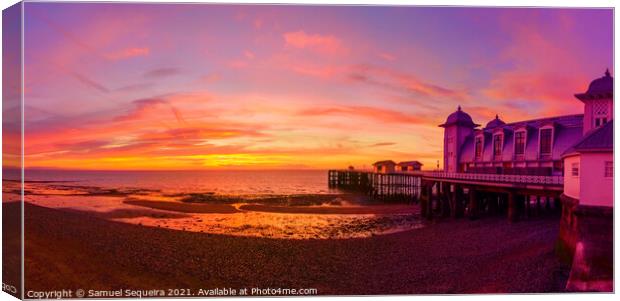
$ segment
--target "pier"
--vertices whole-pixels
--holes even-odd
[[[436,217],[468,217],[473,220],[485,215],[506,215],[510,221],[533,218],[548,213],[557,212],[561,209],[559,198],[563,191],[563,176],[514,175],[470,173],[452,173],[429,171],[382,173],[367,171],[343,170],[329,170],[328,175],[328,183],[331,188],[335,188],[363,193],[375,199],[386,201],[396,201],[420,204],[421,215],[429,219]]]
[[[336,188],[348,191],[360,192],[379,200],[388,201],[411,202],[418,202],[421,191],[421,180],[420,176],[416,174],[398,173],[380,173],[360,171],[342,170],[330,170],[328,173],[328,183],[330,188]]]

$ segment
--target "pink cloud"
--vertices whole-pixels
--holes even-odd
[[[397,58],[393,55],[389,53],[380,53],[378,56],[383,59],[387,61],[395,61],[396,59]]]
[[[289,32],[284,34],[284,38],[287,46],[302,49],[309,49],[323,54],[334,55],[341,55],[346,54],[350,51],[343,44],[341,40],[331,35],[308,34],[303,31],[297,31],[295,32]]]
[[[349,78],[354,81],[384,88],[418,94],[419,95],[435,97],[449,97],[458,100],[466,99],[468,95],[465,91],[461,91],[449,88],[423,80],[411,74],[387,68],[383,68],[370,65],[361,65],[352,68]]]
[[[180,73],[180,69],[172,67],[167,67],[163,68],[159,68],[148,71],[144,73],[144,77],[147,78],[151,79],[156,78],[163,78],[172,76],[176,75]]]
[[[244,51],[244,56],[248,59],[253,59],[255,58],[255,54],[251,51],[247,50]]]
[[[118,51],[106,54],[106,58],[113,60],[118,60],[142,56],[146,56],[150,54],[150,49],[146,47],[142,48],[134,47],[130,48],[128,48]]]
[[[318,65],[300,62],[294,62],[289,65],[289,68],[293,71],[300,74],[310,76],[321,78],[330,78],[342,74],[342,68],[338,66],[326,65]]]
[[[256,29],[258,29],[262,28],[262,27],[264,23],[264,21],[262,19],[258,18],[256,19],[255,19],[253,24]]]
[[[229,67],[237,69],[241,69],[246,67],[248,66],[248,62],[244,60],[238,59],[237,59],[230,61],[228,64]]]
[[[84,75],[76,72],[70,72],[69,74],[74,78],[83,84],[90,87],[100,91],[100,92],[107,93],[109,92],[109,89],[107,88],[102,84],[96,81],[95,80]]]
[[[215,73],[214,74],[210,74],[204,75],[199,77],[195,82],[199,84],[211,84],[216,82],[220,80],[221,78],[221,76],[219,74]]]
[[[548,116],[562,114],[578,113],[580,109],[579,102],[573,97],[574,93],[585,91],[587,85],[596,75],[601,76],[605,66],[601,66],[600,74],[590,75],[576,70],[588,70],[593,61],[589,58],[584,59],[588,46],[571,37],[573,26],[577,22],[572,15],[565,13],[559,14],[558,25],[562,30],[555,31],[553,35],[547,34],[539,29],[544,28],[547,21],[535,12],[524,16],[502,15],[502,21],[501,25],[510,44],[499,52],[499,61],[493,64],[503,63],[512,66],[508,69],[495,71],[487,87],[481,90],[482,94],[493,100],[504,100],[505,111],[516,114],[542,114]]]
[[[180,111],[174,106],[170,104],[167,100],[156,98],[150,98],[146,99],[141,99],[133,101],[134,107],[128,111],[125,115],[119,116],[115,118],[115,121],[127,121],[138,120],[150,117],[153,113],[157,112],[158,108],[162,107],[167,107],[175,118],[179,124],[184,124],[185,121]]]

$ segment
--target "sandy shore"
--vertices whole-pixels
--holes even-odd
[[[552,218],[509,224],[502,218],[488,218],[477,221],[462,220],[444,221],[419,229],[367,238],[332,240],[327,239],[293,240],[214,235],[140,226],[110,221],[83,213],[44,208],[26,203],[26,258],[25,265],[27,290],[44,290],[68,288],[107,289],[133,288],[137,289],[243,287],[317,288],[320,294],[384,294],[429,293],[551,292],[561,290],[566,272],[554,255],[553,247],[558,231],[558,218]],[[4,210],[14,211],[19,204],[9,204]]]

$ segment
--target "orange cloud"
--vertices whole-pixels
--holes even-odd
[[[372,147],[376,147],[391,146],[396,145],[396,143],[392,142],[378,142],[380,143],[375,143],[368,146]]]
[[[355,116],[372,119],[384,123],[395,123],[418,124],[430,123],[434,120],[429,120],[417,114],[408,114],[398,111],[376,107],[362,106],[339,106],[337,107],[314,108],[301,111],[297,113],[302,116],[315,116],[338,115],[342,115]]]
[[[201,126],[193,127],[184,127],[161,131],[150,132],[141,136],[136,140],[144,142],[156,142],[183,143],[201,141],[205,139],[218,139],[243,136],[263,136],[265,135],[251,128],[243,129],[227,128],[225,124],[224,127],[199,127]]]
[[[343,44],[340,39],[330,35],[308,34],[303,31],[297,31],[295,32],[289,32],[284,34],[284,38],[287,46],[302,49],[309,49],[323,54],[334,55],[339,55],[346,54],[350,51]]]

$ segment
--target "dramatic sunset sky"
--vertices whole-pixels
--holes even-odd
[[[404,7],[362,7],[94,4],[27,3],[25,11],[25,137],[26,167],[39,167],[99,169],[314,168],[369,167],[375,160],[420,160],[431,170],[442,155],[442,129],[437,127],[460,104],[478,123],[485,124],[498,113],[505,122],[581,112],[583,107],[572,94],[585,91],[590,81],[612,66],[612,10],[426,8]]]

